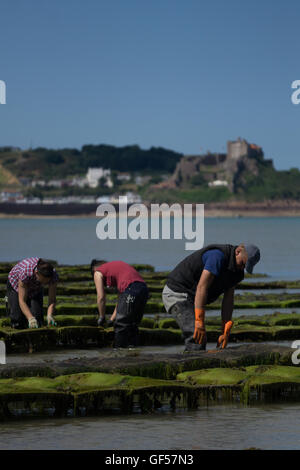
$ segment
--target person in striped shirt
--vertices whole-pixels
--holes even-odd
[[[47,312],[47,321],[48,325],[56,325],[53,317],[56,301],[56,287],[58,279],[58,275],[50,262],[37,257],[31,257],[21,261],[12,268],[8,276],[7,287],[8,309],[12,327],[17,329],[36,328],[43,326],[43,287],[48,285],[48,296],[49,300]]]

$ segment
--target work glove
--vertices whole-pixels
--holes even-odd
[[[227,345],[229,338],[231,329],[233,325],[233,321],[229,320],[231,321],[224,322],[223,320],[222,325],[222,335],[219,336],[217,343],[217,348],[221,347],[221,349],[224,349]]]
[[[52,315],[48,315],[47,318],[47,322],[48,326],[57,326],[57,324],[54,319]]]
[[[206,345],[207,339],[206,335],[206,331],[204,322],[205,310],[202,308],[195,308],[195,327],[193,337],[195,343],[200,344]]]
[[[97,325],[103,327],[105,323],[105,317],[99,317],[97,321]]]
[[[31,328],[29,329],[38,328],[38,324],[36,319],[37,318],[33,317],[29,320],[28,321],[28,327]]]

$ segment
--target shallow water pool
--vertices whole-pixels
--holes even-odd
[[[123,450],[128,449],[143,450],[154,449],[173,450],[186,449],[190,450],[213,449],[245,449],[251,447],[262,449],[300,449],[300,435],[299,422],[300,404],[276,404],[245,407],[236,403],[201,407],[196,411],[162,411],[149,415],[131,415],[85,418],[53,419],[5,423],[1,425],[0,437],[0,449],[110,449]]]

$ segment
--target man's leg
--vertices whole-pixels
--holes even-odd
[[[13,289],[9,282],[7,284],[7,294],[8,302],[9,316],[11,320],[11,324],[12,328],[19,329],[24,329],[28,327],[28,322],[19,305],[18,293]]]
[[[129,319],[129,315],[131,307],[132,300],[130,299],[125,291],[120,295],[118,300],[116,317],[114,325],[115,338],[114,339],[114,348],[126,348],[128,345],[128,337]]]
[[[41,290],[40,292],[31,299],[29,300],[30,308],[32,315],[36,318],[38,325],[39,328],[43,326],[44,321],[43,320],[43,291]]]
[[[206,346],[205,344],[196,344],[193,338],[195,323],[195,313],[194,304],[191,300],[186,300],[182,302],[178,302],[170,308],[170,314],[175,318],[179,326],[182,331],[185,342],[185,351],[194,351],[205,350]]]
[[[145,307],[149,296],[149,292],[147,286],[142,283],[136,283],[129,287],[129,291],[131,295],[135,297],[135,299],[132,305],[132,311],[130,317],[131,317],[131,321],[129,325],[128,338],[128,346],[134,346],[134,347],[138,345],[138,336],[139,332],[138,327],[142,319],[144,312]]]
[[[115,342],[114,346],[117,348],[125,348],[129,346],[136,346],[138,339],[138,326],[142,318],[144,310],[148,297],[148,291],[147,286],[142,283],[138,283],[142,285],[134,284],[126,289],[124,293],[121,294],[118,301],[116,319],[114,327],[115,333]]]

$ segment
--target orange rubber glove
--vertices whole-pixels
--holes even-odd
[[[222,322],[222,335],[219,336],[217,343],[217,348],[221,347],[221,349],[223,349],[227,346],[231,329],[233,325],[233,321],[229,320],[231,321],[226,322]]]
[[[207,341],[206,334],[205,324],[204,323],[205,309],[201,308],[195,308],[195,327],[193,337],[195,343],[200,344],[206,344]]]

